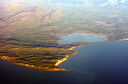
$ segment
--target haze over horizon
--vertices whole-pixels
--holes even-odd
[[[65,3],[74,4],[83,4],[89,6],[97,5],[101,5],[101,4],[114,6],[117,5],[128,5],[128,0],[4,0],[0,1],[1,2],[14,3],[34,3],[32,4],[37,3],[53,3],[51,4],[56,3],[60,3],[67,4]]]

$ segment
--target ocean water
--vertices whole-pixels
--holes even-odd
[[[89,84],[93,81],[93,77],[87,73],[71,72],[53,72],[39,71],[31,70],[25,67],[19,66],[12,64],[9,63],[5,61],[0,60],[0,84]]]
[[[25,67],[19,66],[12,64],[9,63],[5,61],[0,60],[0,84],[128,84],[128,51],[127,53],[128,47],[128,41],[116,41],[112,42],[108,42],[95,44],[91,45],[87,45],[77,49],[74,50],[80,53],[76,55],[71,57],[66,61],[59,65],[61,66],[58,67],[68,69],[74,71],[72,72],[47,72],[31,70]]]
[[[94,81],[90,84],[128,84],[128,50],[128,41],[115,41],[113,42],[100,43],[98,44],[89,45],[76,49],[75,51],[79,52],[79,54],[71,57],[66,61],[59,65],[61,66],[58,67],[72,70],[78,72],[87,73],[93,76],[94,77]]]

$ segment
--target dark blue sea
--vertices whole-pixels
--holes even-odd
[[[27,68],[20,66],[19,66],[0,60],[0,84],[128,84],[128,41],[115,41],[111,42],[99,43],[97,44],[87,45],[77,49],[74,50],[80,53],[76,55],[71,57],[66,61],[59,65],[61,66],[58,67],[68,69],[74,71],[72,72],[46,72],[31,70]]]

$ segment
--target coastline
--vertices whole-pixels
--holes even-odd
[[[60,65],[58,64],[60,64],[68,59],[69,55],[66,55],[66,57],[60,60],[58,60],[55,64],[56,67]]]
[[[59,68],[55,68],[43,67],[39,67],[32,65],[21,63],[16,63],[12,61],[16,59],[16,57],[2,56],[0,56],[0,59],[8,62],[12,64],[16,64],[17,65],[26,67],[33,70],[44,71],[65,71],[70,72],[70,70],[63,69]]]
[[[74,53],[70,55],[66,55],[65,58],[62,59],[57,61],[55,64],[56,67],[60,66],[58,65],[65,61],[70,57],[74,55],[78,54],[78,52],[74,52]]]
[[[63,62],[66,61],[69,57],[73,56],[79,53],[78,52],[73,52],[72,54],[69,55],[65,55],[65,57],[61,59],[58,59],[57,62],[54,64],[55,66],[54,68],[50,68],[50,67],[38,67],[38,66],[30,65],[31,64],[17,63],[13,61],[17,59],[17,57],[9,57],[9,56],[0,56],[0,59],[7,61],[13,64],[20,65],[20,66],[23,66],[32,69],[32,70],[38,70],[38,71],[68,71],[68,72],[71,72],[71,70],[63,69],[62,68],[58,68],[59,65]],[[84,46],[84,45],[88,45],[88,44],[84,44],[79,46],[72,46],[72,47],[66,49],[70,51],[73,51],[74,49]],[[94,44],[94,43],[89,43],[89,44]],[[99,42],[95,42],[95,43],[99,43]],[[92,33],[89,33],[89,34],[92,34]],[[108,40],[107,41],[108,41]],[[103,41],[104,42],[104,41]],[[101,43],[101,42],[100,42]]]
[[[124,41],[128,40],[128,38],[123,38],[125,39],[121,39],[118,41]]]
[[[57,62],[55,64],[55,68],[45,67],[40,67],[28,64],[21,63],[17,63],[13,61],[17,59],[17,57],[1,56],[0,55],[0,59],[8,62],[12,64],[16,64],[17,65],[26,67],[33,70],[42,71],[48,71],[55,72],[53,71],[58,72],[62,72],[60,71],[64,72],[62,71],[67,72],[73,72],[70,70],[65,69],[61,68],[58,68],[58,67],[61,63],[65,61],[70,57],[75,55],[79,53],[77,52],[73,52],[73,53],[69,55],[65,55],[65,57],[59,60],[57,60]],[[73,50],[77,48],[79,48],[85,45],[81,45],[82,46],[73,46],[67,49],[68,50],[72,51]],[[92,42],[91,44],[93,44]],[[86,45],[88,44],[84,44]]]
[[[18,58],[16,57],[2,56],[0,56],[0,59],[8,62],[12,64],[16,64],[17,65],[26,67],[33,70],[44,71],[49,71],[53,72],[51,71],[55,72],[53,71],[58,72],[62,71],[67,72],[71,72],[71,70],[64,69],[60,68],[57,68],[59,65],[60,64],[65,61],[71,56],[78,54],[78,52],[74,52],[74,53],[70,55],[66,55],[63,59],[59,60],[57,60],[57,63],[56,61],[55,66],[56,68],[42,67],[40,67],[28,64],[20,63],[18,63],[12,62]]]

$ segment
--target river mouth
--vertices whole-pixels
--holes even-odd
[[[57,44],[63,45],[75,43],[80,42],[86,43],[90,43],[101,42],[106,41],[109,39],[105,36],[93,34],[83,33],[72,33],[74,34],[70,34],[65,36],[62,36],[58,37],[62,40],[56,42],[59,43]]]

